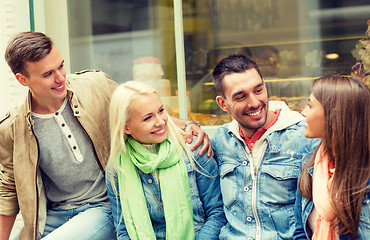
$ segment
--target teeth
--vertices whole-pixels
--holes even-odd
[[[164,132],[164,129],[162,129],[153,133],[157,134],[160,134]]]
[[[256,116],[260,114],[261,112],[261,110],[258,111],[254,113],[248,114],[250,116]]]
[[[56,89],[60,89],[64,86],[62,84],[61,86],[54,88]]]

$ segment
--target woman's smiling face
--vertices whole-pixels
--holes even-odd
[[[168,116],[164,109],[163,105],[160,99],[156,93],[149,93],[151,94],[142,95],[132,100],[130,107],[129,120],[126,125],[124,133],[131,135],[135,140],[143,144],[147,144],[160,143],[167,139],[167,133],[166,129],[168,118]]]

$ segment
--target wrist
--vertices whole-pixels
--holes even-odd
[[[200,128],[201,128],[200,124],[194,121],[190,120],[186,122],[184,128],[185,132],[186,130],[186,129],[189,125],[194,124],[198,126]]]

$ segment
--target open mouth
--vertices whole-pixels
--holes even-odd
[[[164,133],[165,131],[164,127],[163,129],[153,132],[153,134],[160,135]]]
[[[255,119],[256,120],[261,118],[263,113],[263,108],[261,108],[256,111],[249,113],[245,114],[252,119]]]
[[[63,89],[64,88],[64,84],[63,84],[58,87],[53,88],[53,89],[58,90]]]
[[[261,109],[257,111],[256,112],[247,114],[249,116],[255,117],[256,116],[260,115],[262,111],[262,109]]]

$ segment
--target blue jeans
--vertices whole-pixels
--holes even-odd
[[[106,240],[115,239],[115,230],[110,205],[101,203],[99,204],[88,204],[72,209],[66,210],[58,208],[48,209],[45,229],[41,239],[46,240],[52,239],[55,240],[75,239],[82,240],[100,240],[98,239]]]

